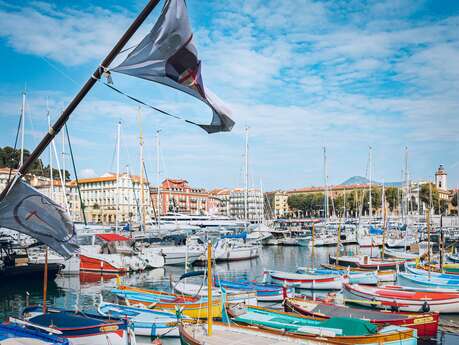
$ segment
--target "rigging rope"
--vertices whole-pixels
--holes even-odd
[[[103,84],[111,89],[116,92],[138,103],[147,107],[163,114],[164,115],[180,120],[182,120],[188,123],[198,126],[200,126],[200,125],[192,121],[185,119],[184,118],[177,115],[173,114],[151,105],[139,99],[132,96],[131,96],[110,84],[105,82],[102,82]]]
[[[80,202],[81,211],[82,213],[85,226],[87,226],[87,221],[85,213],[85,207],[84,203],[82,199],[80,186],[78,177],[74,158],[73,151],[71,143],[67,124],[64,125],[70,152],[71,160],[74,172],[77,189]]]

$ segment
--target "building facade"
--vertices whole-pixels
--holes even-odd
[[[112,173],[107,173],[99,177],[79,179],[78,181],[80,186],[81,196],[85,209],[87,221],[91,223],[112,224],[116,223],[117,206],[119,203],[118,218],[119,223],[140,223],[142,219],[141,215],[144,214],[147,222],[152,213],[149,191],[149,183],[145,179],[143,182],[143,188],[141,188],[141,178],[138,176],[130,175],[126,173],[120,174],[118,180],[116,174]],[[72,180],[71,186],[76,189],[76,181]],[[143,208],[142,205],[142,189],[143,191]]]
[[[286,217],[290,214],[290,210],[288,204],[288,193],[284,191],[275,191],[277,192],[273,192],[271,197],[272,199],[272,211],[275,218],[282,218]]]
[[[211,215],[220,215],[229,217],[231,216],[230,207],[230,194],[231,190],[224,188],[222,189],[214,189],[209,192],[209,200],[208,213]]]
[[[263,194],[260,190],[256,189],[249,189],[247,193],[247,216],[245,210],[245,205],[246,194],[245,189],[240,188],[236,188],[231,190],[229,196],[229,202],[230,216],[237,219],[246,220],[246,216],[248,221],[260,221],[263,219],[264,209],[264,199]]]
[[[188,183],[188,181],[183,179],[175,179],[167,178],[161,184],[159,190],[159,205],[160,215],[163,215],[169,212],[175,212],[193,215],[206,214],[208,213],[208,202],[209,194],[204,188],[191,187]],[[150,188],[150,192],[154,209],[158,211],[158,187]]]

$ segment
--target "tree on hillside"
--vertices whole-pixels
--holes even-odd
[[[15,149],[9,146],[6,146],[2,148],[0,146],[0,169],[5,167],[15,169],[19,168],[20,160],[20,149]],[[49,177],[50,175],[50,167],[44,165],[41,159],[36,159],[32,165],[29,171],[30,173],[35,175]],[[53,168],[53,178],[59,178],[59,173],[58,169]],[[26,149],[24,149],[24,161],[30,156],[30,152]],[[67,180],[70,179],[70,172],[67,170],[65,170],[65,177]]]

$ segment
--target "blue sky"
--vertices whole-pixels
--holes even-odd
[[[241,185],[243,180],[244,126],[250,126],[250,178],[253,185],[269,190],[323,184],[322,146],[327,146],[330,183],[339,183],[353,175],[365,175],[369,146],[373,147],[375,180],[400,181],[405,146],[409,147],[409,169],[414,179],[431,179],[438,164],[444,164],[449,174],[449,184],[455,187],[459,180],[459,2],[455,1],[277,1],[218,1],[188,0],[188,7],[203,68],[204,83],[231,107],[236,125],[232,132],[209,135],[198,128],[145,109],[141,109],[146,148],[146,164],[152,182],[155,171],[155,131],[161,129],[162,176],[185,178],[192,184],[209,188]],[[13,145],[23,87],[27,88],[26,147],[33,148],[46,130],[46,99],[54,119],[78,90],[143,6],[145,1],[0,1],[0,59],[2,67],[0,82],[0,145]],[[92,176],[115,170],[114,153],[117,121],[122,120],[122,166],[138,172],[138,143],[139,125],[137,105],[100,85],[96,86],[72,116],[69,125],[76,157],[77,168],[81,176]],[[115,86],[152,104],[195,121],[209,122],[211,115],[207,108],[191,97],[159,85],[114,73]],[[158,14],[157,8],[128,45],[136,44],[149,31]]]

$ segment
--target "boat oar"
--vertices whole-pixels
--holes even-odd
[[[343,301],[346,303],[356,303],[363,304],[376,305],[380,305],[383,304],[379,301],[362,300],[356,299],[344,299]]]
[[[59,330],[47,327],[40,326],[23,320],[11,317],[9,318],[9,322],[14,323],[16,324],[30,327],[46,331],[46,332],[58,335],[62,335],[63,333],[60,331]]]

